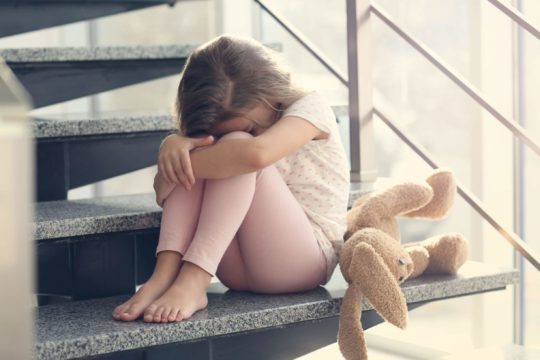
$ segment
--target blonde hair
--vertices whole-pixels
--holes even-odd
[[[217,37],[198,47],[188,58],[182,71],[175,104],[174,116],[177,129],[181,135],[191,137],[202,134],[208,134],[214,124],[237,116],[244,116],[243,112],[263,103],[277,111],[272,104],[279,103],[283,109],[307,94],[307,89],[291,81],[291,73],[281,54],[250,38],[225,34]]]

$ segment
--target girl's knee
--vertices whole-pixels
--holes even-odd
[[[194,152],[202,150],[208,147],[213,146],[211,145],[202,145],[204,146],[199,146],[191,150],[191,152]]]
[[[226,139],[236,139],[249,138],[253,137],[253,135],[247,132],[243,131],[232,131],[226,134],[225,134],[218,139],[218,142],[223,140]]]

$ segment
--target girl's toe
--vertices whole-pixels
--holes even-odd
[[[120,315],[123,319],[128,320],[132,320],[137,311],[136,306],[136,304],[132,304],[126,308],[125,309]]]
[[[122,304],[118,306],[113,310],[113,316],[118,317],[125,307],[124,304]]]
[[[178,310],[177,308],[173,308],[169,314],[168,319],[170,321],[175,321],[175,320],[177,316]]]
[[[168,306],[167,308],[165,308],[161,315],[161,322],[168,322],[168,317],[171,310]]]
[[[181,321],[183,319],[182,315],[182,311],[178,310],[178,314],[176,314],[176,321]]]
[[[157,306],[154,304],[150,304],[144,312],[144,320],[150,322],[153,320],[156,309]]]
[[[154,319],[156,322],[160,322],[161,320],[161,315],[163,311],[164,310],[162,306],[158,307],[158,308],[154,314]]]

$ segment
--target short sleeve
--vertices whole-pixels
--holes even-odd
[[[312,91],[289,106],[283,113],[282,118],[288,116],[295,116],[300,117],[308,121],[318,128],[330,135],[332,134],[332,130],[336,125],[336,120],[335,115],[332,109],[326,101],[324,97],[320,95],[317,91]]]

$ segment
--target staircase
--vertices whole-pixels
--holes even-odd
[[[36,331],[35,348],[37,359],[89,358],[94,359],[291,359],[336,342],[340,303],[348,285],[337,268],[329,284],[311,291],[281,295],[265,295],[229,290],[219,282],[211,284],[208,292],[209,306],[182,322],[163,324],[115,321],[111,315],[112,310],[135,293],[136,287],[149,279],[155,265],[154,253],[159,236],[161,208],[156,205],[154,192],[79,200],[67,200],[67,193],[71,189],[154,165],[161,139],[174,127],[170,115],[156,112],[144,114],[101,114],[96,117],[73,114],[32,118],[36,149],[36,197],[33,234],[37,250],[35,327]],[[73,48],[0,49],[0,55],[32,96],[36,108],[178,73],[194,45]],[[146,7],[166,4],[173,5],[175,1],[141,0],[30,0],[24,1],[0,0],[0,37]],[[519,282],[519,272],[514,269],[504,269],[469,260],[456,276],[427,275],[405,282],[402,286],[410,311],[429,302],[503,289]],[[352,182],[348,206],[360,195],[386,185],[384,178],[372,184]],[[365,330],[383,321],[365,299],[362,321]],[[335,106],[335,113],[347,112],[347,108]],[[267,44],[279,50],[279,44]],[[36,21],[21,21],[25,17]]]

